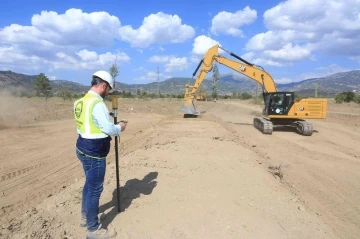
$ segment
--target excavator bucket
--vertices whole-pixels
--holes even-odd
[[[196,117],[196,116],[200,115],[200,112],[196,110],[195,106],[193,102],[193,100],[189,99],[190,100],[185,100],[184,104],[181,107],[182,110],[186,116],[191,116]]]

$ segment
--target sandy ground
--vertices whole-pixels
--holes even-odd
[[[182,100],[132,100],[120,99],[119,118],[129,119],[127,130],[120,136],[120,171],[121,213],[117,212],[115,154],[113,146],[107,161],[107,170],[104,190],[101,199],[102,224],[115,229],[119,238],[139,239],[192,238],[360,238],[360,131],[358,126],[360,121],[360,106],[355,104],[338,105],[330,102],[327,120],[313,120],[315,131],[311,137],[304,137],[291,130],[279,129],[271,135],[263,135],[252,126],[252,118],[260,114],[261,107],[245,101],[196,102],[199,110],[203,112],[201,118],[183,119],[180,108]],[[0,238],[85,238],[86,230],[79,226],[81,193],[84,180],[82,168],[75,155],[76,130],[71,110],[72,102],[51,98],[47,103],[40,99],[22,99],[2,96],[0,106],[0,200]],[[282,174],[282,179],[275,173]]]

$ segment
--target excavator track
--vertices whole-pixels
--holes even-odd
[[[294,122],[296,123],[296,128],[299,133],[300,134],[306,136],[311,136],[313,133],[313,127],[312,123],[311,123],[307,121],[298,121]]]
[[[273,126],[272,122],[263,118],[256,117],[258,118],[254,118],[253,123],[254,127],[264,134],[272,134],[273,130]]]

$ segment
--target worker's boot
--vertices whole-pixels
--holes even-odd
[[[101,224],[100,223],[99,229],[93,232],[88,232],[86,238],[87,239],[106,239],[115,238],[116,234],[115,230],[111,229],[107,229],[101,228]]]

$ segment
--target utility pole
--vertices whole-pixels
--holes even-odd
[[[160,95],[159,82],[160,79],[159,74],[159,67],[157,67],[157,79],[158,93],[160,99]]]
[[[318,91],[320,86],[320,82],[318,81],[316,86],[315,89],[315,98],[319,97],[318,96]]]

